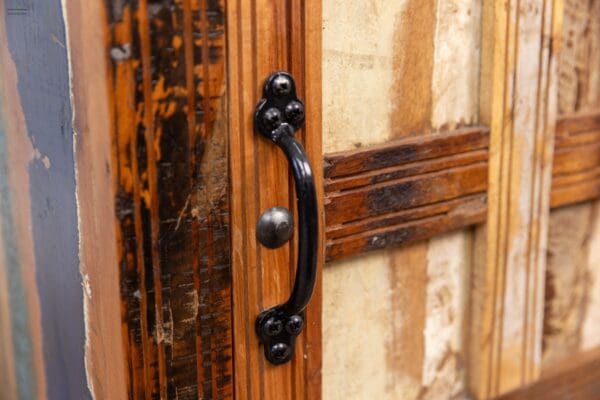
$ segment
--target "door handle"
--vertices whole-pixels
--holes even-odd
[[[298,219],[298,253],[295,281],[291,294],[286,302],[262,311],[256,319],[255,329],[264,347],[265,358],[273,364],[283,364],[291,360],[294,353],[295,341],[305,325],[305,311],[314,290],[317,272],[318,230],[318,217],[316,193],[313,173],[304,148],[294,137],[294,133],[304,125],[305,119],[304,105],[296,95],[295,81],[288,72],[275,72],[264,83],[263,96],[256,108],[254,123],[257,131],[274,142],[285,153],[294,176],[297,201]]]

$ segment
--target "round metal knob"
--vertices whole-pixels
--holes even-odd
[[[288,241],[290,240],[293,234],[293,218],[289,210],[283,207],[272,207],[264,212],[259,219],[257,224],[256,233],[258,241],[265,246],[272,249],[280,247]]]

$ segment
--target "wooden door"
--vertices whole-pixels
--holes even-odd
[[[600,231],[597,216],[600,113],[600,1],[574,0],[401,0],[346,1],[324,0],[43,0],[0,0],[0,383],[2,399],[327,399],[599,399],[600,325]],[[257,219],[271,206],[287,207],[298,221],[293,177],[282,150],[254,130],[254,115],[266,78],[275,71],[289,71],[296,81],[298,97],[305,103],[306,122],[296,136],[306,151],[315,176],[319,218],[318,281],[291,361],[280,366],[267,362],[254,323],[260,312],[287,299],[294,283],[298,235],[282,247],[269,250],[256,239]]]

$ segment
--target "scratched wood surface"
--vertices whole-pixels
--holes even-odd
[[[296,260],[296,239],[276,250],[266,249],[257,242],[255,227],[260,214],[274,205],[295,209],[294,185],[283,152],[269,140],[257,134],[253,126],[253,116],[256,105],[261,96],[264,80],[274,71],[287,70],[296,78],[299,97],[305,102],[306,126],[295,135],[303,144],[315,174],[318,200],[322,199],[321,109],[321,0],[302,1],[298,0],[286,1],[257,0],[228,2],[227,14],[228,28],[228,70],[231,194],[231,210],[235,359],[235,393],[237,398],[253,400],[319,399],[321,395],[321,274],[319,269],[316,288],[307,310],[305,329],[296,342],[295,355],[290,363],[275,367],[266,361],[254,329],[256,317],[260,311],[283,302],[289,297]],[[323,238],[323,221],[321,217],[319,238]],[[322,265],[321,250],[317,264]]]
[[[326,188],[334,190],[357,185],[356,193],[395,184],[393,180],[371,185],[369,178],[378,179],[389,170],[402,171],[402,166],[377,164],[380,160],[369,159],[371,146],[386,146],[390,141],[399,140],[426,143],[458,128],[478,124],[478,100],[479,62],[479,49],[480,5],[478,1],[391,1],[379,0],[366,3],[324,1],[324,71],[323,90],[324,94],[323,137],[327,162],[331,153],[346,152],[339,166],[353,173],[363,166],[370,170],[364,176],[327,178]],[[466,301],[471,254],[471,233],[459,230],[427,240],[359,255],[363,248],[347,259],[328,263],[324,271],[323,332],[323,398],[433,399],[464,395],[466,389],[463,334],[466,318]],[[354,220],[354,211],[367,215],[362,207],[349,207],[341,200],[326,214],[327,226],[337,227],[343,214]],[[400,205],[402,196],[388,196],[389,204],[380,207],[381,214]],[[339,197],[355,195],[351,188],[347,193],[340,191]],[[386,198],[374,196],[374,200]]]
[[[223,1],[180,1],[164,2],[141,0],[128,2],[112,1],[106,4],[109,21],[110,86],[115,184],[118,251],[123,315],[123,329],[129,397],[136,399],[174,398],[183,399],[211,398],[220,399],[233,397],[231,305],[231,272],[229,254],[229,212],[227,182],[227,128],[225,62],[225,10]]]
[[[488,143],[489,133],[486,128],[474,127],[460,129],[443,134],[392,141],[385,144],[351,151],[328,154],[325,158],[325,198],[327,253],[327,262],[366,252],[410,243],[485,221],[486,203]]]
[[[489,124],[491,129],[489,171],[487,228],[476,241],[486,248],[479,250],[474,268],[471,304],[470,331],[469,383],[474,395],[479,398],[493,397],[538,379],[541,368],[543,305],[552,162],[556,116],[557,58],[560,47],[562,12],[561,1],[510,1],[505,3],[484,0],[481,104],[482,122]]]
[[[584,1],[566,0],[562,35],[563,49],[560,56],[558,102],[560,111],[567,123],[557,131],[557,159],[563,170],[562,174],[554,179],[557,192],[553,186],[553,203],[564,206],[551,213],[549,237],[548,270],[546,289],[543,346],[543,368],[551,368],[576,354],[600,346],[600,314],[597,310],[600,305],[600,232],[599,201],[588,201],[598,197],[598,162],[600,155],[598,144],[598,119],[597,114],[600,110],[600,0]],[[565,206],[566,199],[579,199],[579,205]]]
[[[556,400],[561,400],[565,399],[574,400],[587,400],[600,398],[600,350],[596,349],[582,353],[572,354],[567,357],[561,362],[548,367],[538,381],[534,383],[499,397],[498,400],[529,400],[533,399]]]

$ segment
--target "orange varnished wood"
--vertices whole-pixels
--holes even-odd
[[[236,397],[242,399],[320,399],[321,332],[320,315],[321,292],[318,284],[308,309],[305,330],[297,342],[295,356],[289,364],[275,367],[267,362],[254,330],[255,319],[260,311],[287,300],[293,278],[297,245],[295,241],[276,250],[267,250],[256,241],[255,225],[261,213],[275,205],[296,208],[292,180],[284,154],[275,145],[255,132],[253,125],[254,108],[262,95],[262,86],[265,79],[275,70],[289,70],[296,78],[299,97],[305,101],[307,118],[305,128],[296,134],[303,143],[315,172],[322,170],[321,134],[321,3],[316,1],[277,2],[259,0],[254,2],[234,1],[228,3],[228,74],[231,188],[235,357],[235,377]],[[320,199],[322,183],[320,174],[316,173]]]
[[[591,200],[600,197],[600,111],[577,113],[563,116],[557,121],[556,138],[556,147],[553,168],[553,176],[551,198],[551,206],[556,207]]]
[[[223,1],[182,0],[167,4],[141,0],[124,3],[115,1],[107,3],[110,22],[108,33],[111,83],[110,93],[113,104],[115,183],[118,248],[120,259],[123,335],[128,354],[127,359],[129,398],[232,398],[233,392],[229,223],[228,180],[226,146],[227,136],[225,97],[225,10]]]

